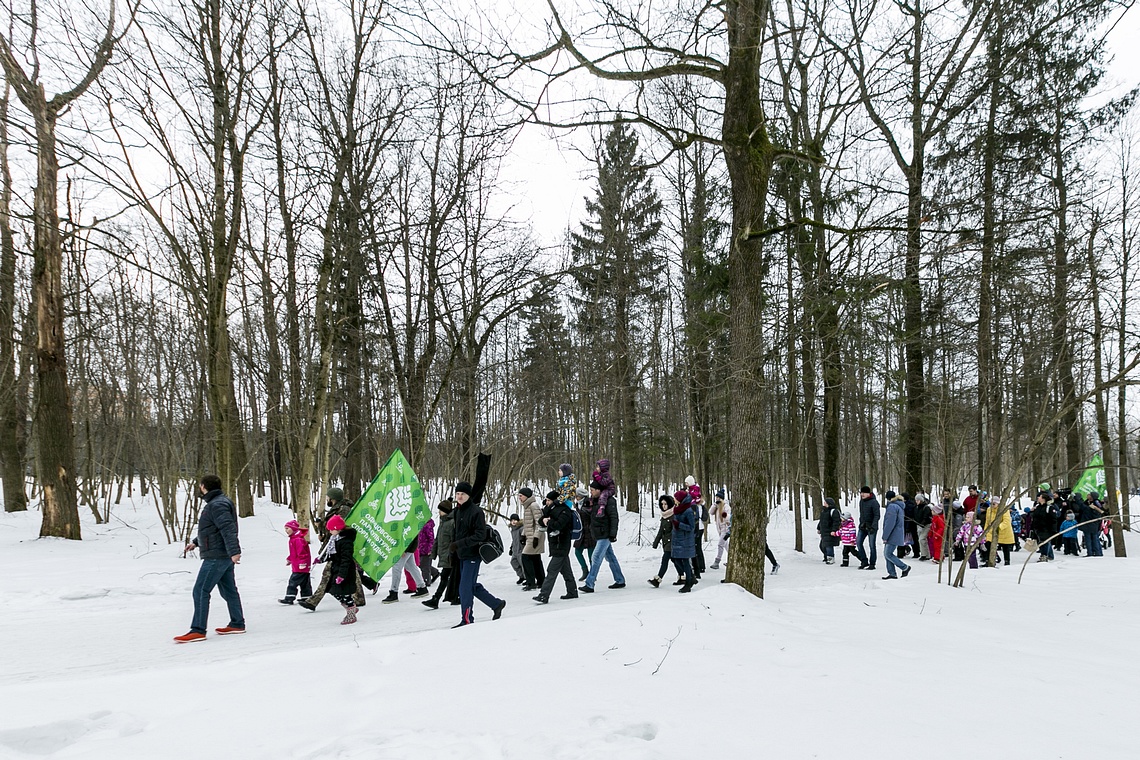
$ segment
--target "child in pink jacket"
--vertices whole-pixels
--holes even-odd
[[[284,525],[289,542],[289,551],[287,562],[291,567],[292,572],[288,582],[286,597],[279,599],[279,603],[292,605],[297,597],[298,588],[302,597],[312,596],[310,573],[311,567],[311,555],[307,537],[308,533],[307,529],[301,529],[299,523],[295,520],[291,520]]]
[[[838,532],[840,541],[843,549],[841,566],[845,567],[849,566],[849,560],[850,556],[856,556],[858,559],[858,550],[856,545],[857,533],[856,527],[852,516],[850,512],[843,512],[841,516],[841,526]]]

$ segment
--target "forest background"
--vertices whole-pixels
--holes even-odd
[[[657,494],[693,473],[709,492],[727,485],[734,503],[739,582],[760,594],[767,512],[781,505],[808,519],[827,495],[845,496],[864,484],[914,492],[981,482],[1006,503],[1040,483],[1073,484],[1093,452],[1103,451],[1118,533],[1132,520],[1114,496],[1135,486],[1140,437],[1129,389],[1137,378],[1137,318],[1134,310],[1137,159],[1136,69],[1129,42],[1114,69],[1107,40],[1134,40],[1135,14],[1123,0],[958,1],[805,0],[637,3],[596,0],[542,3],[525,16],[496,5],[367,0],[245,3],[226,0],[5,2],[0,19],[0,450],[5,510],[42,509],[42,534],[79,539],[79,509],[105,522],[124,493],[152,499],[173,541],[185,535],[197,513],[187,485],[216,470],[246,516],[256,494],[293,507],[305,522],[331,483],[357,495],[397,446],[427,481],[468,477],[477,450],[493,452],[498,489],[549,479],[568,460],[584,480],[598,457],[611,458],[625,508],[652,510]]]

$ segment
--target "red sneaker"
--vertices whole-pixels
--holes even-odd
[[[228,627],[216,628],[215,630],[219,635],[244,634],[247,630],[243,627],[234,627],[226,626]]]
[[[174,637],[174,641],[177,643],[189,643],[206,640],[206,635],[203,633],[193,632],[189,632],[183,635]]]

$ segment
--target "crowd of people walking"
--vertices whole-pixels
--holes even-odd
[[[855,558],[859,570],[877,570],[880,538],[887,581],[907,577],[918,560],[938,563],[950,558],[976,568],[980,562],[1009,565],[1012,553],[1026,546],[1039,553],[1038,562],[1052,561],[1056,549],[1070,555],[1101,556],[1109,540],[1105,510],[1095,492],[1084,495],[1055,490],[1043,482],[1031,509],[995,505],[987,492],[972,484],[959,502],[948,488],[937,502],[921,492],[914,495],[885,491],[883,507],[871,487],[863,486],[855,512],[841,510],[835,498],[826,497],[817,526],[824,563],[836,563],[836,549],[842,547],[841,566],[848,567]],[[540,500],[530,486],[517,489],[518,511],[509,516],[510,541],[508,553],[519,584],[538,604],[549,604],[560,579],[564,588],[561,601],[595,593],[604,564],[612,578],[608,590],[625,589],[628,583],[615,550],[620,520],[609,459],[599,459],[587,485],[580,484],[570,464],[560,465],[556,485]],[[507,604],[478,581],[491,533],[482,504],[490,467],[490,455],[479,455],[474,483],[458,482],[453,496],[438,503],[439,526],[430,518],[405,547],[390,570],[390,587],[382,603],[398,603],[402,578],[407,583],[403,593],[416,600],[427,596],[422,605],[436,611],[442,603],[461,607],[458,627],[475,623],[474,602],[478,600],[499,620]],[[295,519],[287,523],[289,579],[281,603],[315,611],[327,595],[344,608],[343,625],[353,624],[368,598],[364,591],[378,592],[378,579],[370,578],[353,557],[356,530],[345,522],[354,504],[336,487],[328,489],[325,511],[312,522],[322,543],[313,562],[307,532]],[[704,550],[706,532],[711,525],[719,536],[713,570],[720,568],[732,534],[732,517],[722,488],[709,506],[692,475],[678,491],[658,497],[659,524],[651,546],[663,552],[657,572],[647,583],[659,589],[672,565],[680,593],[689,593],[707,571]],[[228,607],[230,619],[218,634],[244,634],[245,622],[233,572],[241,557],[235,505],[222,493],[220,478],[209,474],[200,481],[198,493],[203,502],[197,534],[187,549],[199,549],[203,563],[194,587],[194,613],[190,631],[174,640],[185,643],[204,640],[211,592],[217,586]],[[764,548],[774,576],[780,567],[769,545]],[[323,566],[319,582],[313,587],[310,575],[315,565]]]
[[[1053,560],[1055,548],[1072,555],[1103,556],[1103,548],[1111,542],[1103,504],[1095,491],[1083,495],[1066,491],[1056,491],[1047,483],[1041,483],[1033,506],[1019,512],[1015,505],[997,506],[986,491],[970,484],[964,499],[958,500],[950,489],[944,489],[938,502],[921,492],[913,495],[886,490],[884,509],[870,487],[861,488],[857,518],[850,512],[841,512],[835,499],[827,497],[817,526],[824,563],[835,564],[835,548],[842,547],[841,566],[848,567],[852,558],[858,559],[860,570],[875,570],[878,557],[876,546],[881,531],[886,572],[883,581],[906,577],[912,568],[902,558],[939,563],[948,557],[977,569],[980,562],[996,565],[1010,565],[1012,552],[1022,550],[1023,543],[1031,542],[1040,563]]]

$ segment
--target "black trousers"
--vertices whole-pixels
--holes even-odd
[[[445,567],[440,569],[439,584],[432,598],[437,601],[442,597],[445,602],[452,602],[459,603],[459,598],[458,590],[459,584],[459,573],[454,571],[449,567]]]
[[[308,597],[312,596],[312,589],[310,572],[297,572],[291,573],[287,586],[286,599],[291,600],[297,598],[299,588],[301,597]]]
[[[706,571],[706,565],[703,550],[703,533],[699,532],[695,538],[695,554],[691,562],[693,574],[698,577]]]
[[[852,556],[859,560],[859,551],[857,546],[853,545],[843,545],[842,560],[842,566],[849,566],[849,558]]]
[[[578,597],[577,583],[572,570],[571,557],[567,556],[555,556],[551,557],[548,565],[539,595],[548,600],[560,574],[565,583],[567,596]]]
[[[540,586],[546,581],[546,575],[542,560],[541,555],[523,554],[521,560],[527,586]]]

